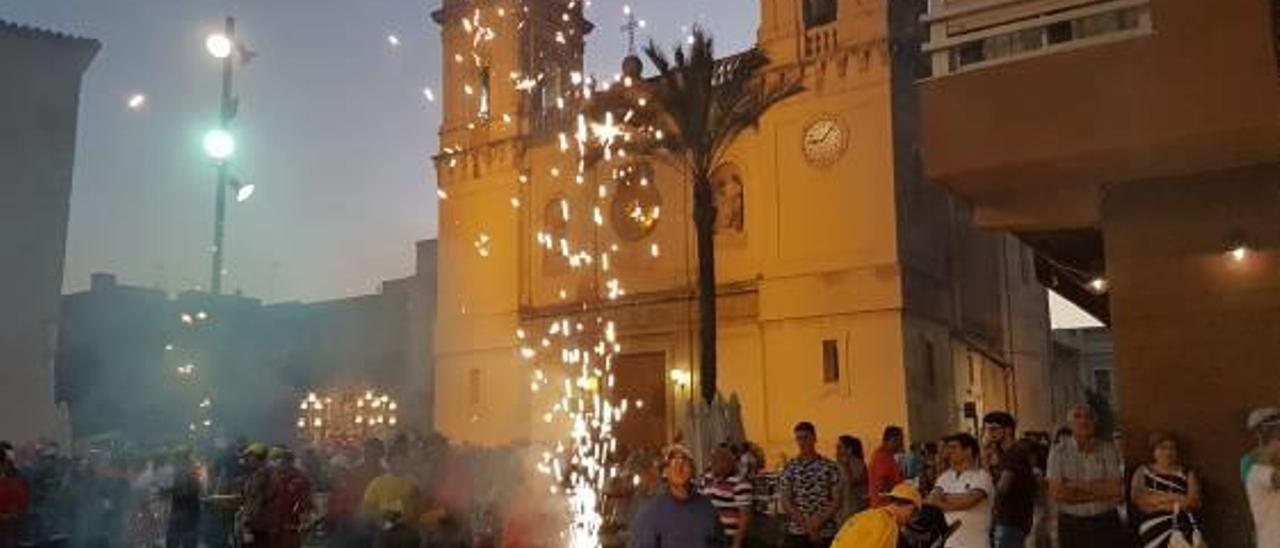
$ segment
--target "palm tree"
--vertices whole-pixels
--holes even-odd
[[[784,77],[769,86],[760,71],[769,63],[763,52],[757,49],[719,61],[715,60],[712,38],[702,28],[694,27],[688,48],[676,46],[670,59],[652,40],[643,51],[658,73],[649,90],[651,101],[664,135],[655,145],[656,151],[682,169],[693,186],[694,211],[697,245],[700,362],[699,366],[701,395],[709,404],[717,393],[717,327],[714,229],[717,215],[712,178],[713,170],[720,165],[731,146],[745,130],[756,127],[767,110],[803,89],[799,81]]]

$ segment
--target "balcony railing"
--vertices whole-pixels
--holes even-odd
[[[833,25],[820,27],[807,31],[804,37],[804,55],[805,59],[811,59],[823,56],[838,49],[839,45],[839,40],[837,28]]]
[[[1023,58],[1143,36],[1152,33],[1152,20],[1148,0],[930,0],[930,12],[921,19],[929,26],[930,40],[922,48],[929,57],[933,76],[939,76],[1017,60]]]

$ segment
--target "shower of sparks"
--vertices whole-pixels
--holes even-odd
[[[661,131],[636,126],[634,110],[588,115],[586,106],[594,95],[610,90],[610,86],[583,74],[580,67],[568,67],[568,81],[564,81],[565,67],[533,66],[488,80],[489,44],[499,37],[499,29],[525,30],[530,8],[513,11],[475,3],[450,24],[463,32],[470,50],[453,53],[452,62],[475,69],[459,71],[460,81],[449,84],[458,101],[480,107],[466,129],[516,122],[511,113],[491,113],[489,85],[505,82],[519,95],[545,94],[547,104],[570,122],[554,137],[560,157],[536,175],[526,167],[517,176],[507,197],[512,211],[521,210],[527,185],[571,178],[574,185],[586,187],[587,203],[562,197],[553,209],[564,228],[537,231],[534,248],[546,253],[548,260],[560,260],[584,278],[603,280],[599,299],[616,300],[628,294],[613,266],[621,244],[598,230],[593,232],[603,240],[574,241],[568,228],[573,218],[602,228],[608,199],[628,169],[628,149],[636,138],[661,139]],[[550,494],[566,502],[570,520],[561,540],[571,548],[595,548],[601,545],[600,531],[604,523],[603,508],[605,487],[621,473],[609,461],[617,446],[613,430],[629,409],[643,409],[643,402],[614,399],[613,360],[621,352],[616,325],[606,314],[592,311],[601,308],[592,295],[562,288],[556,292],[561,300],[582,299],[579,313],[554,319],[544,328],[527,326],[517,329],[518,358],[530,368],[529,389],[548,407],[538,414],[546,424],[564,428],[540,461],[537,469],[554,479]],[[574,52],[585,46],[578,22],[591,1],[561,0],[556,7],[564,11],[551,19],[551,49],[563,48],[568,54],[537,56],[538,63],[557,58],[580,59]],[[441,147],[440,170],[456,170],[467,152],[464,145],[452,143]],[[490,257],[494,240],[482,226],[472,243],[479,257]],[[631,6],[623,6],[632,38],[646,23],[636,18]],[[657,205],[650,212],[641,208],[640,215],[650,225],[658,219]],[[635,82],[620,75],[614,79],[618,86],[630,88]],[[658,244],[652,241],[647,247],[652,258],[660,257]],[[434,104],[436,93],[428,86],[421,93]],[[400,39],[390,34],[388,42],[397,47]],[[437,197],[447,201],[448,196],[442,188]],[[519,18],[514,24],[501,22],[509,17]],[[644,108],[647,102],[641,96],[637,108]]]

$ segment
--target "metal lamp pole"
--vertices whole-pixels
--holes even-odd
[[[211,292],[215,295],[221,294],[224,254],[224,248],[227,189],[230,183],[230,170],[229,159],[222,159],[217,166],[213,254],[211,274]],[[236,116],[237,102],[232,95],[233,64],[235,37],[234,33],[235,27],[234,18],[226,17],[224,34],[233,46],[232,53],[222,58],[222,79],[219,126],[222,131],[227,132],[231,121]]]

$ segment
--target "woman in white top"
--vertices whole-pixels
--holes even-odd
[[[980,448],[976,438],[969,434],[962,433],[948,437],[945,441],[950,468],[939,476],[935,487],[926,503],[936,506],[944,511],[948,523],[960,522],[959,527],[946,543],[947,548],[989,548],[994,486],[989,472],[981,466],[978,459]]]

